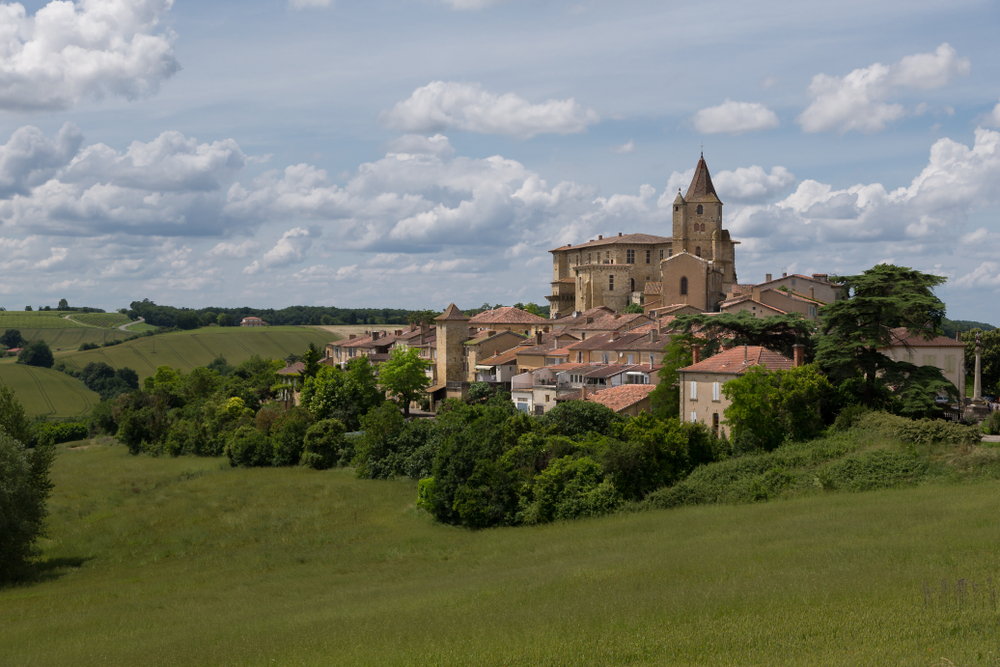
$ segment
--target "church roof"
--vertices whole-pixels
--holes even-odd
[[[688,190],[684,198],[687,202],[708,201],[720,201],[714,188],[708,168],[703,156],[702,156],[697,164],[693,178]]]
[[[436,317],[435,320],[439,322],[444,321],[468,321],[469,319],[458,309],[454,303],[451,303],[442,315]]]

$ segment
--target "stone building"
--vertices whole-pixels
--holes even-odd
[[[697,165],[690,187],[684,196],[679,192],[672,205],[672,237],[647,234],[629,234],[606,238],[602,236],[577,246],[567,245],[550,251],[553,255],[552,294],[548,296],[551,317],[556,318],[602,306],[621,312],[631,303],[643,303],[647,283],[661,282],[661,304],[688,304],[702,311],[713,311],[737,282],[735,267],[735,242],[722,226],[722,204],[715,191],[703,155]]]

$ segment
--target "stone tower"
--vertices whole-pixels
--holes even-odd
[[[736,283],[735,264],[735,248],[728,231],[722,228],[722,203],[715,191],[707,165],[702,154],[687,193],[683,196],[678,192],[673,205],[673,241],[672,254],[688,253],[707,260],[723,271],[724,281],[727,285]]]
[[[469,319],[452,302],[443,314],[435,318],[436,326],[437,368],[437,383],[465,382],[467,374],[465,368],[465,342],[469,337]]]

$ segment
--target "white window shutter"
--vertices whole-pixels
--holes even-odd
[[[720,401],[720,382],[713,382],[713,401]]]
[[[697,400],[697,381],[690,381],[690,400]]]
[[[690,422],[692,423],[696,423],[697,421],[697,413],[695,412],[691,412],[690,415]]]

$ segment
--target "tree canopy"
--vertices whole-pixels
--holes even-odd
[[[383,363],[379,369],[379,384],[400,402],[403,408],[405,416],[409,417],[410,403],[420,398],[431,381],[425,371],[430,366],[430,362],[419,357],[419,350],[415,348],[402,348],[398,347],[393,349],[389,360]]]
[[[893,360],[881,352],[893,342],[892,328],[904,328],[910,335],[930,339],[941,334],[941,324],[945,314],[945,305],[933,292],[935,287],[945,282],[945,278],[890,264],[880,264],[858,275],[838,277],[831,279],[845,286],[846,297],[821,308],[822,326],[817,345],[816,359],[827,374],[838,381],[856,377],[861,383],[860,401],[871,408],[876,405],[878,395],[877,386],[881,382],[895,388],[897,397],[911,397],[918,400],[919,405],[903,405],[903,412],[919,413],[924,408],[933,409],[933,394],[941,390],[955,393],[954,388],[937,369]]]
[[[714,351],[718,347],[721,337],[728,337],[734,345],[746,345],[761,346],[789,357],[793,357],[793,345],[798,344],[807,344],[816,328],[814,324],[796,313],[760,318],[755,318],[752,313],[742,312],[735,314],[728,313],[679,315],[670,325],[669,330],[686,334],[698,333]]]
[[[30,344],[19,353],[17,363],[37,367],[51,368],[54,364],[54,356],[49,346],[45,341],[40,339]]]

